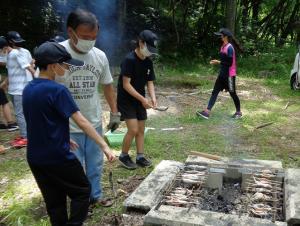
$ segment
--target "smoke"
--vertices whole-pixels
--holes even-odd
[[[71,11],[77,9],[75,8],[80,8],[88,10],[95,14],[99,22],[100,27],[100,31],[97,38],[96,46],[105,52],[110,62],[111,63],[116,64],[117,58],[118,50],[120,46],[122,36],[122,32],[119,27],[119,17],[118,0],[80,0],[76,1],[72,0],[56,0],[54,5],[57,10],[58,15],[62,18],[62,22],[61,27],[64,34],[67,38],[66,29],[66,23],[67,17]]]

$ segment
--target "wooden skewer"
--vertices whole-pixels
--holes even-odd
[[[206,153],[193,151],[190,151],[190,154],[203,157],[214,160],[220,161],[222,160],[221,156],[214,155]]]

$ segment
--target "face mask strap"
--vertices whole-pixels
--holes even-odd
[[[67,69],[66,69],[59,64],[61,63],[57,63],[62,70],[63,68],[63,70],[65,73],[68,72],[70,71]]]

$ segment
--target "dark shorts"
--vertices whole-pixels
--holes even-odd
[[[136,119],[140,121],[148,119],[147,118],[147,113],[146,109],[141,105],[143,104],[135,103],[118,103],[118,110],[121,114],[121,120],[123,121],[127,119]]]
[[[8,100],[5,93],[3,89],[0,88],[0,105],[4,105],[8,103]]]

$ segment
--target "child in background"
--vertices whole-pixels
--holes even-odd
[[[16,118],[20,131],[20,137],[17,137],[11,144],[12,146],[19,147],[23,147],[27,145],[26,123],[23,112],[22,103],[22,93],[24,88],[28,83],[33,78],[35,71],[32,65],[32,58],[30,52],[26,49],[22,47],[25,41],[18,32],[14,31],[8,31],[7,36],[8,46],[4,47],[4,48],[7,53],[7,63],[6,65],[8,73],[8,94],[10,95],[14,108]],[[28,73],[32,74],[29,79]]]
[[[226,28],[221,28],[219,32],[215,32],[215,35],[218,35],[222,41],[222,45],[220,51],[220,60],[215,59],[210,61],[210,64],[215,65],[220,64],[220,71],[218,77],[216,81],[207,107],[205,110],[196,112],[197,115],[206,119],[208,119],[210,115],[211,110],[215,103],[219,92],[224,90],[229,91],[229,93],[232,98],[236,108],[236,112],[231,117],[236,119],[242,117],[242,113],[240,107],[240,101],[238,95],[237,97],[235,80],[236,78],[236,56],[234,46],[230,43],[232,42],[241,50],[239,46],[233,37],[232,33]]]
[[[2,110],[4,119],[4,123],[0,123],[0,130],[6,130],[11,132],[12,131],[18,130],[18,127],[16,123],[14,122],[13,121],[11,111],[7,97],[5,92],[7,84],[7,79],[5,79],[2,83],[1,79],[1,75],[0,77],[0,107]],[[1,36],[0,37],[0,53],[1,51],[0,58],[0,66],[3,66],[3,68],[6,64],[6,54],[3,48],[8,45],[7,44],[5,37]]]
[[[157,52],[156,45],[157,47],[157,37],[151,30],[145,30],[140,33],[137,41],[135,50],[129,53],[121,64],[121,71],[118,82],[118,88],[117,101],[118,109],[121,114],[121,120],[125,120],[128,129],[123,141],[122,152],[119,157],[120,162],[126,169],[136,169],[138,165],[142,167],[146,167],[151,166],[152,163],[144,157],[144,137],[145,121],[147,118],[147,114],[146,109],[155,108],[157,104],[154,87],[155,74],[154,73],[152,60],[149,57]],[[132,161],[128,153],[132,142],[135,137],[137,155],[136,158],[136,164]],[[145,88],[146,84],[151,100],[150,102],[145,96]]]
[[[36,65],[40,68],[40,73],[39,77],[31,81],[25,88],[23,92],[23,105],[24,113],[27,125],[28,143],[27,150],[27,161],[44,198],[48,214],[52,225],[82,225],[87,215],[91,190],[89,182],[80,163],[70,149],[75,149],[79,146],[73,141],[70,141],[69,122],[69,118],[72,118],[77,125],[90,137],[97,143],[106,156],[109,161],[113,161],[115,157],[104,140],[97,132],[85,117],[81,114],[70,93],[66,87],[54,81],[55,76],[63,76],[70,67],[83,66],[84,62],[73,59],[63,46],[54,42],[46,42],[39,47],[35,52]],[[67,196],[71,199],[70,212],[69,217],[67,211]]]

